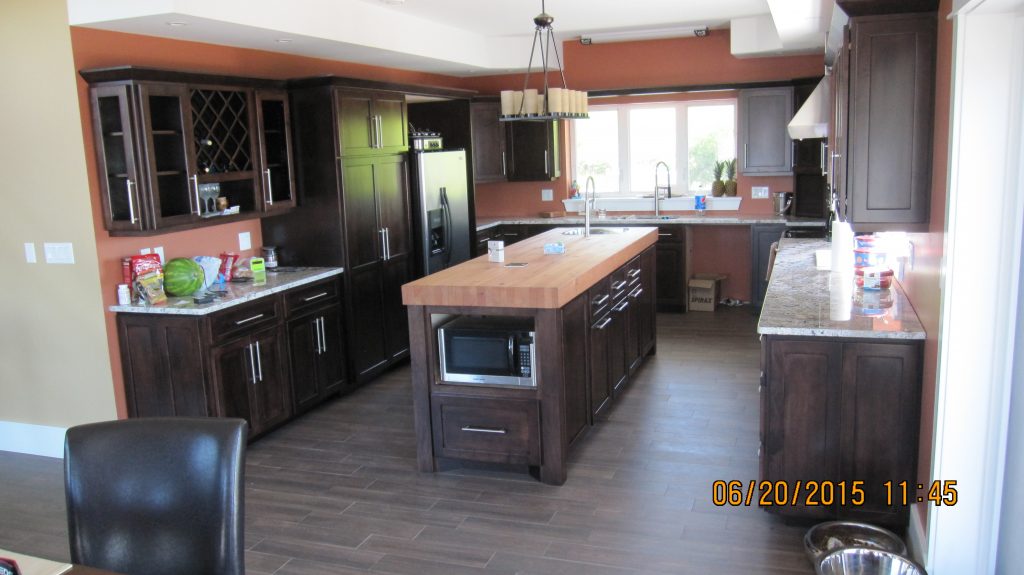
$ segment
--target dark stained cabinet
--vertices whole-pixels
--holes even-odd
[[[738,134],[740,146],[738,164],[739,173],[747,175],[790,175],[792,171],[792,142],[787,131],[787,126],[793,115],[793,87],[781,87],[779,88],[760,88],[740,91],[738,114],[739,119]]]
[[[768,273],[769,264],[771,259],[771,245],[780,240],[786,228],[785,224],[752,224],[751,229],[751,305],[758,310],[762,305],[769,282]]]
[[[791,486],[800,481],[846,482],[848,490],[856,480],[863,491],[863,504],[838,504],[814,506],[790,505],[768,508],[773,512],[794,517],[822,519],[849,519],[905,528],[910,507],[888,503],[884,482],[915,484],[919,423],[922,349],[920,341],[891,341],[763,336],[762,434],[761,479],[786,482]]]
[[[550,122],[505,122],[506,176],[508,181],[551,181],[561,176],[559,148],[559,121]]]
[[[588,291],[588,298],[590,305],[590,327],[588,333],[589,352],[588,363],[590,396],[589,403],[592,416],[599,416],[610,404],[612,390],[610,378],[609,359],[610,344],[609,337],[614,319],[611,313],[610,279],[604,279]]]
[[[293,208],[294,203],[287,94],[268,81],[124,67],[81,72],[89,83],[94,138],[96,145],[105,228],[113,235],[146,235],[229,222]],[[237,213],[224,215],[216,206],[216,197],[224,197]]]
[[[846,32],[848,40],[833,66],[833,119],[830,131],[835,156],[830,181],[839,198],[842,213],[858,230],[895,229],[891,224],[907,224],[917,229],[928,222],[931,190],[931,165],[937,23],[935,12],[853,17]]]
[[[248,421],[250,437],[258,435],[286,421],[292,415],[292,400],[284,368],[286,362],[283,347],[284,338],[279,327],[273,327],[212,348],[211,355],[215,387],[221,391],[222,417],[241,417]]]
[[[656,303],[658,312],[682,312],[686,310],[687,300],[686,289],[687,273],[687,252],[686,229],[682,226],[672,225],[659,227],[659,237],[656,246]]]
[[[486,182],[505,181],[507,164],[505,130],[504,125],[498,119],[500,108],[499,102],[472,102],[471,110],[474,180],[478,182]]]
[[[336,98],[340,156],[394,154],[408,151],[407,120],[407,112],[404,94],[385,92],[353,91],[337,91]]]
[[[328,301],[288,322],[292,387],[296,412],[303,412],[342,390],[345,382],[345,360],[342,317],[339,301]]]

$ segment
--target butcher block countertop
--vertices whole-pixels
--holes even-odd
[[[487,254],[401,286],[404,305],[527,308],[560,308],[658,241],[657,229],[653,227],[608,227],[613,233],[593,234],[588,238],[578,235],[566,235],[562,232],[580,228],[557,228],[505,247],[504,262],[490,262]],[[543,250],[545,243],[563,242],[566,253],[545,255]],[[513,263],[526,263],[524,267],[508,267]]]

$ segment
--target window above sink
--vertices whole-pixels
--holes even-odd
[[[598,194],[593,210],[605,209],[609,212],[639,212],[654,211],[654,197],[640,197],[608,196]],[[739,210],[742,198],[738,197],[706,197],[707,211],[735,211]],[[678,197],[674,196],[669,199],[663,198],[660,203],[660,211],[694,211],[694,196]],[[585,202],[581,199],[566,199],[562,201],[567,212],[583,212]]]

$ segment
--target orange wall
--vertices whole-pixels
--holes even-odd
[[[571,88],[588,90],[685,86],[785,80],[822,76],[824,68],[822,55],[739,59],[730,54],[729,31],[713,30],[708,37],[583,45],[576,41],[568,41],[562,44],[567,85]],[[749,301],[750,261],[749,228],[744,226],[714,227],[693,227],[693,273],[711,272],[728,274],[729,279],[722,283],[723,296]],[[562,177],[551,183],[541,182],[477,184],[476,189],[476,210],[480,217],[532,216],[541,211],[560,211],[564,209],[559,200],[568,197],[572,171],[568,137],[566,133],[561,155]],[[738,196],[743,199],[738,215],[772,214],[771,200],[750,199],[751,186],[768,185],[771,191],[793,191],[793,177],[750,177],[738,175]],[[497,94],[500,90],[522,86],[522,75],[503,75],[468,79],[466,86],[485,94]],[[714,97],[736,97],[734,90],[686,96],[674,95],[638,98],[594,99],[590,104],[620,102],[626,103],[638,100],[659,101]],[[542,202],[540,192],[541,188],[554,188],[555,202]]]
[[[76,70],[112,66],[131,65],[200,72],[279,79],[329,74],[413,84],[459,87],[462,81],[457,78],[245,49],[72,27],[71,34]],[[111,238],[103,227],[98,175],[91,125],[92,119],[87,85],[81,77],[77,77],[100,273],[105,308],[116,303],[116,286],[121,280],[121,257],[139,253],[139,249],[163,246],[166,258],[199,255],[216,255],[223,251],[238,251],[238,233],[250,232],[253,247],[258,249],[262,242],[259,219],[143,238]],[[106,324],[118,414],[123,418],[126,413],[118,339],[113,313],[106,312]]]
[[[947,18],[952,8],[952,0],[941,0],[939,8],[936,63],[935,108],[933,140],[933,164],[929,232],[912,235],[915,259],[913,270],[907,273],[903,285],[927,333],[924,349],[918,472],[918,482],[924,484],[931,482],[931,468],[937,367],[941,302],[941,263],[945,238],[945,229],[950,107],[952,75],[953,40],[953,24]],[[920,505],[921,530],[926,533],[928,505]]]

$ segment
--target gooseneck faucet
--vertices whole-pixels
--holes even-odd
[[[663,161],[659,161],[655,166],[654,189],[655,217],[660,217],[660,192],[665,190],[667,198],[671,198],[671,179],[669,166]],[[659,169],[662,165],[665,167],[666,175],[666,186],[659,186]]]
[[[588,176],[585,185],[584,195],[585,217],[584,235],[589,238],[590,234],[591,220],[591,211],[593,206],[596,201],[596,184],[592,176]]]

